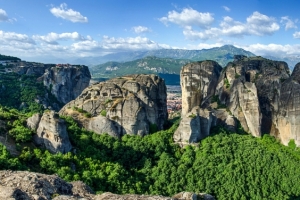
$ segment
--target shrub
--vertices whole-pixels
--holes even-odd
[[[107,113],[107,111],[105,110],[103,110],[99,113],[103,116],[106,117]]]

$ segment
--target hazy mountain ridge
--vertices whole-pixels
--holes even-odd
[[[126,62],[134,60],[141,59],[148,56],[153,56],[161,58],[184,59],[189,59],[194,61],[205,60],[213,60],[217,61],[220,65],[225,66],[228,62],[233,60],[233,55],[241,54],[247,56],[254,56],[256,55],[241,48],[238,48],[232,45],[225,45],[221,47],[217,47],[209,49],[196,50],[176,49],[163,49],[144,51],[131,51],[112,53],[103,56],[80,58],[76,59],[71,63],[79,63],[91,65],[96,65],[105,63],[111,61],[122,62]]]
[[[178,75],[177,79],[179,79],[179,75],[181,67],[188,63],[192,60],[184,59],[161,58],[150,56],[147,57],[127,62],[109,62],[95,66],[90,68],[93,79],[101,79],[105,78],[106,79],[121,76],[128,74],[167,74]]]

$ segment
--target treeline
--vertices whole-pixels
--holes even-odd
[[[51,94],[43,84],[44,83],[37,81],[37,76],[21,75],[14,73],[0,73],[0,105],[10,108],[14,108],[19,110],[25,113],[38,113],[36,112],[42,113],[45,109],[42,104],[43,102],[48,103],[55,103],[58,105],[60,105],[55,96]]]
[[[0,53],[0,61],[11,61],[9,60],[14,61],[21,61],[21,59],[17,57],[2,55]]]
[[[120,139],[114,138],[106,134],[100,135],[88,131],[78,127],[72,118],[65,118],[68,124],[68,131],[74,150],[66,154],[52,154],[44,150],[30,147],[24,143],[19,143],[21,154],[16,158],[11,157],[6,149],[2,145],[0,151],[0,169],[28,170],[50,174],[55,173],[67,181],[82,180],[98,192],[112,192],[122,194],[127,193],[172,195],[182,191],[201,192],[209,193],[220,199],[293,199],[300,196],[300,170],[299,166],[300,152],[293,142],[287,147],[280,144],[273,137],[265,135],[261,138],[255,138],[250,135],[231,133],[221,128],[214,129],[213,135],[202,140],[200,144],[183,148],[173,143],[172,136],[179,122],[174,123],[172,127],[167,130],[158,132],[144,137],[125,135]]]

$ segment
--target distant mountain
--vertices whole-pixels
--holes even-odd
[[[82,58],[72,61],[72,63],[77,63],[89,65],[93,65],[102,64],[106,62],[112,61],[119,62],[125,62],[134,60],[141,59],[148,56],[152,56],[160,58],[184,59],[196,61],[207,60],[213,60],[217,61],[220,65],[225,66],[229,61],[233,61],[233,56],[238,54],[241,55],[252,56],[256,55],[241,48],[236,47],[231,45],[225,45],[221,47],[217,47],[209,49],[195,50],[173,49],[164,49],[145,51],[136,51],[132,52],[132,51],[113,53],[107,55],[95,57]]]
[[[219,63],[220,65],[225,66],[228,62],[233,61],[233,55],[244,55],[249,57],[256,56],[252,53],[243,49],[235,47],[231,45],[225,45],[225,46],[202,50],[193,50],[171,49],[164,49],[142,52],[129,52],[110,54],[101,58],[104,59],[110,59],[115,60],[108,62],[90,67],[90,70],[92,74],[92,78],[96,80],[103,80],[119,76],[123,76],[127,74],[131,74],[142,73],[147,74],[151,73],[158,74],[165,78],[167,84],[179,84],[179,75],[181,67],[186,64],[190,62],[205,60],[213,60]]]
[[[264,57],[272,60],[283,61],[287,63],[291,71],[293,71],[294,68],[296,64],[300,62],[300,56],[298,55],[291,55],[289,56],[280,57],[270,56],[264,56]]]
[[[181,67],[188,63],[192,60],[184,59],[160,58],[152,56],[148,56],[144,58],[126,62],[109,62],[102,64],[96,66],[90,67],[91,74],[93,79],[100,80],[132,74],[158,74],[166,80],[168,84],[179,84],[179,76]]]

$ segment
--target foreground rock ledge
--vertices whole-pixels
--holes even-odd
[[[157,195],[137,195],[133,194],[123,195],[119,195],[107,192],[100,195],[95,195],[91,188],[80,181],[68,183],[63,180],[55,175],[47,175],[39,173],[30,172],[26,171],[16,171],[4,170],[0,172],[0,199],[11,200],[48,200],[52,199],[57,200],[75,200],[79,199],[94,200],[159,200],[197,200],[198,197],[202,199],[210,200],[214,200],[215,198],[208,194],[196,194],[188,192],[182,192],[177,194],[172,197],[165,197]]]

